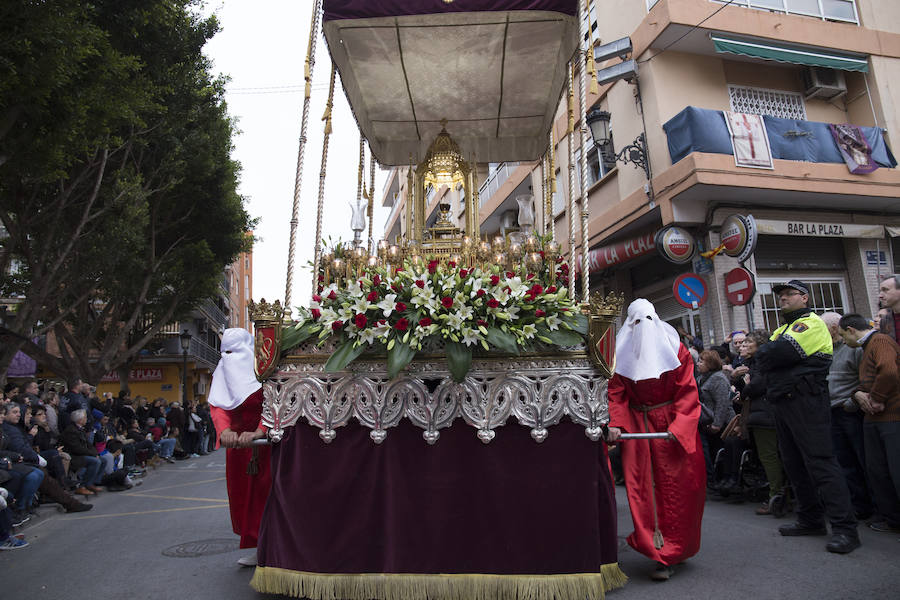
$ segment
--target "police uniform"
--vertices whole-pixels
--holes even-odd
[[[826,379],[832,356],[832,340],[826,324],[806,307],[783,315],[787,323],[776,330],[768,342],[758,350],[755,358],[767,375],[767,397],[774,409],[778,442],[785,470],[792,484],[796,499],[797,524],[780,528],[782,535],[824,534],[825,516],[831,522],[833,534],[842,534],[858,541],[856,522],[846,482],[832,451],[830,404]]]

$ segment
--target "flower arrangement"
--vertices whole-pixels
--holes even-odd
[[[454,259],[405,261],[400,266],[377,266],[361,269],[359,276],[320,286],[309,307],[298,307],[299,320],[283,331],[282,349],[287,350],[315,336],[321,343],[336,337],[337,348],[324,367],[329,372],[342,370],[364,352],[387,352],[387,371],[392,379],[424,348],[440,343],[444,346],[450,372],[456,381],[462,381],[469,369],[473,352],[497,350],[512,354],[538,349],[543,346],[572,346],[582,344],[587,331],[586,320],[569,299],[565,287],[569,274],[568,266],[559,258],[510,268],[510,264],[459,264]]]

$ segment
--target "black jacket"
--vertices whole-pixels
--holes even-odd
[[[39,457],[32,447],[31,442],[28,435],[16,425],[4,422],[2,426],[4,434],[7,440],[7,449],[18,453],[22,455],[25,462],[36,465],[39,463]]]
[[[73,456],[98,456],[98,453],[94,445],[90,440],[86,429],[79,428],[76,424],[72,423],[60,434],[60,442],[66,451]]]
[[[766,397],[769,402],[778,402],[797,397],[818,397],[823,395],[826,402],[828,401],[827,386],[827,375],[831,362],[831,354],[823,355],[816,353],[804,357],[788,336],[784,335],[777,339],[762,345],[753,356],[766,377]],[[805,308],[784,315],[789,330],[793,330],[792,323],[809,315],[812,310]],[[802,322],[795,325],[805,330]],[[828,338],[830,345],[830,334]]]
[[[750,427],[775,428],[774,414],[771,405],[766,398],[766,375],[760,368],[758,361],[751,357],[743,362],[748,368],[749,383],[744,383],[742,378],[736,383],[741,395],[742,402],[749,402],[750,404],[746,425]]]

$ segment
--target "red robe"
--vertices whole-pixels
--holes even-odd
[[[250,448],[227,448],[226,453],[226,480],[233,531],[240,536],[240,548],[256,548],[261,518],[271,486],[271,448],[267,445]],[[262,388],[251,395],[238,408],[227,410],[211,406],[211,415],[218,435],[227,428],[238,433],[255,431],[260,427],[263,401]],[[248,475],[248,468],[255,454],[258,473]]]
[[[665,565],[674,565],[696,554],[700,546],[702,516],[704,507],[706,483],[705,465],[698,428],[700,406],[697,387],[693,374],[694,365],[690,353],[682,344],[679,349],[680,367],[662,374],[660,378],[636,381],[617,375],[610,380],[608,390],[610,425],[631,433],[670,431],[678,440],[627,440],[620,444],[626,487],[635,530],[628,538],[628,543],[639,552]],[[647,429],[644,422],[645,413],[628,405],[656,405],[669,401],[673,403],[646,411]],[[655,548],[654,535],[657,523],[664,542],[661,548]],[[654,495],[658,520],[654,520]]]

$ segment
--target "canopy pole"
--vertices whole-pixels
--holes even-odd
[[[575,167],[573,138],[574,134],[574,61],[569,63],[568,74],[568,123],[567,140],[568,162],[568,207],[567,211],[569,240],[569,258],[568,295],[570,300],[575,301],[575,204]]]
[[[368,241],[368,252],[370,256],[375,254],[374,227],[374,199],[375,177],[376,160],[370,146],[370,182],[368,198],[368,228],[369,232]]]
[[[307,55],[304,66],[305,94],[303,104],[297,163],[295,177],[295,184],[293,197],[292,214],[290,225],[289,248],[284,307],[286,318],[290,314],[292,299],[292,288],[296,242],[296,235],[299,219],[299,209],[303,168],[310,104],[312,79],[313,73],[320,6],[321,0],[314,0],[313,5]],[[314,278],[312,292],[316,291],[317,278],[314,273]]]
[[[548,171],[547,166],[547,153],[546,150],[541,159],[541,211],[543,216],[541,229],[542,233],[546,234],[549,228],[548,226],[550,217],[547,211],[547,203],[548,179],[547,175]]]
[[[586,125],[587,93],[588,55],[592,53],[592,49],[588,47],[581,54],[580,100],[578,126],[580,137],[582,168],[580,186],[582,249],[581,255],[582,303],[589,303],[590,281],[588,264],[589,228],[589,212],[587,188],[588,163],[587,154],[588,133]],[[588,9],[586,14],[582,9],[582,3],[579,2],[579,24],[584,16],[588,19],[587,26],[590,37],[589,6],[589,0],[585,0]],[[579,49],[582,49],[582,38],[579,36]]]
[[[365,193],[364,177],[365,155],[365,139],[361,131],[360,133],[359,148],[358,179],[356,203],[354,209],[354,222],[355,216],[360,209],[361,202]],[[354,229],[354,248],[360,247],[362,231]]]
[[[551,234],[553,240],[556,241],[556,233],[553,202],[557,184],[556,179],[554,152],[554,135],[555,121],[551,126],[549,138],[549,144],[547,160],[548,166],[548,174],[547,183],[548,191],[546,201],[546,211],[549,216],[549,220],[547,223],[547,233]]]
[[[328,97],[325,114],[322,119],[326,121],[324,129],[322,157],[319,179],[319,185],[317,209],[313,277],[313,290],[317,290],[318,278],[322,255],[321,242],[321,234],[327,159],[329,140],[332,129],[332,111],[336,69],[332,61]]]

